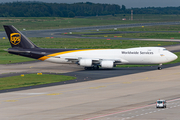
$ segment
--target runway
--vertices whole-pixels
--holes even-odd
[[[86,75],[87,80],[71,84],[49,86],[32,89],[23,90],[11,92],[1,93],[0,96],[0,118],[4,120],[23,120],[25,119],[30,120],[34,119],[39,120],[43,119],[48,120],[86,120],[94,118],[99,120],[105,120],[110,119],[114,120],[131,119],[153,119],[155,120],[164,119],[167,117],[171,118],[173,114],[173,119],[178,119],[180,116],[178,112],[179,110],[179,101],[168,103],[167,108],[169,109],[155,109],[154,103],[155,103],[157,99],[163,99],[170,100],[179,98],[180,82],[180,64],[174,65],[165,65],[162,70],[156,70],[155,67],[124,68],[122,68],[111,70],[87,71],[81,70],[75,70],[75,66],[70,69],[66,65],[67,72],[64,72],[64,74],[82,76],[84,79]],[[31,72],[37,70],[45,70],[45,68],[52,66],[49,70],[55,71],[63,69],[60,64],[55,66],[45,64],[34,64],[37,66],[28,71]],[[24,69],[25,71],[29,68],[28,64],[19,67],[18,70],[20,71]],[[152,105],[141,109],[137,109],[135,108]],[[106,117],[95,118],[96,116],[105,116]],[[126,111],[128,112],[119,113],[122,111]],[[172,114],[167,114],[165,113],[174,113]],[[113,113],[118,113],[119,114],[113,114]],[[131,109],[136,109],[134,111]]]

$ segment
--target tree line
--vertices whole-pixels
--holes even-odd
[[[106,15],[125,14],[129,14],[131,13],[131,9],[126,9],[126,7],[125,5],[119,6],[121,5],[111,4],[105,4],[86,2],[84,3],[82,2],[70,4],[62,3],[54,3],[34,2],[10,2],[8,3],[0,3],[0,17],[66,17],[85,16],[89,16]],[[163,7],[165,8],[157,7],[149,7],[145,8],[132,8],[132,9],[134,12],[134,14],[180,14],[180,7]]]

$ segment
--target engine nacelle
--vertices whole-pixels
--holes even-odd
[[[112,61],[102,61],[101,63],[101,67],[104,68],[113,68],[114,64],[114,62]]]
[[[91,67],[92,65],[92,59],[80,59],[79,64],[80,66]]]

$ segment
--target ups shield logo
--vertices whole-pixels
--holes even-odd
[[[10,42],[14,45],[18,45],[21,41],[21,35],[18,33],[14,33],[10,34]]]

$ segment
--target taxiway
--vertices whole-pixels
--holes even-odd
[[[172,117],[172,115],[166,113],[173,113],[173,118],[177,119],[180,117],[178,112],[179,108],[179,100],[167,104],[167,109],[156,109],[154,104],[157,99],[163,99],[170,100],[179,98],[180,96],[179,92],[180,88],[180,64],[170,65],[164,65],[164,68],[161,70],[156,70],[156,66],[143,67],[135,68],[119,68],[111,70],[94,70],[85,71],[81,68],[77,69],[76,65],[74,67],[66,65],[65,66],[54,64],[48,64],[44,62],[36,62],[38,63],[33,63],[17,65],[5,65],[3,69],[7,72],[13,71],[24,72],[30,73],[38,71],[45,72],[59,72],[63,74],[68,75],[77,76],[77,81],[73,81],[73,84],[65,84],[40,87],[32,88],[28,88],[21,90],[6,92],[0,94],[0,118],[6,120],[23,120],[25,119],[30,120],[34,119],[39,120],[43,119],[60,120],[85,120],[98,119],[105,120],[110,119],[114,120],[133,119],[153,119],[155,120],[164,119],[167,117]],[[150,107],[139,108],[144,106],[148,106]],[[163,112],[165,114],[162,116]],[[122,111],[126,111],[122,113]]]

